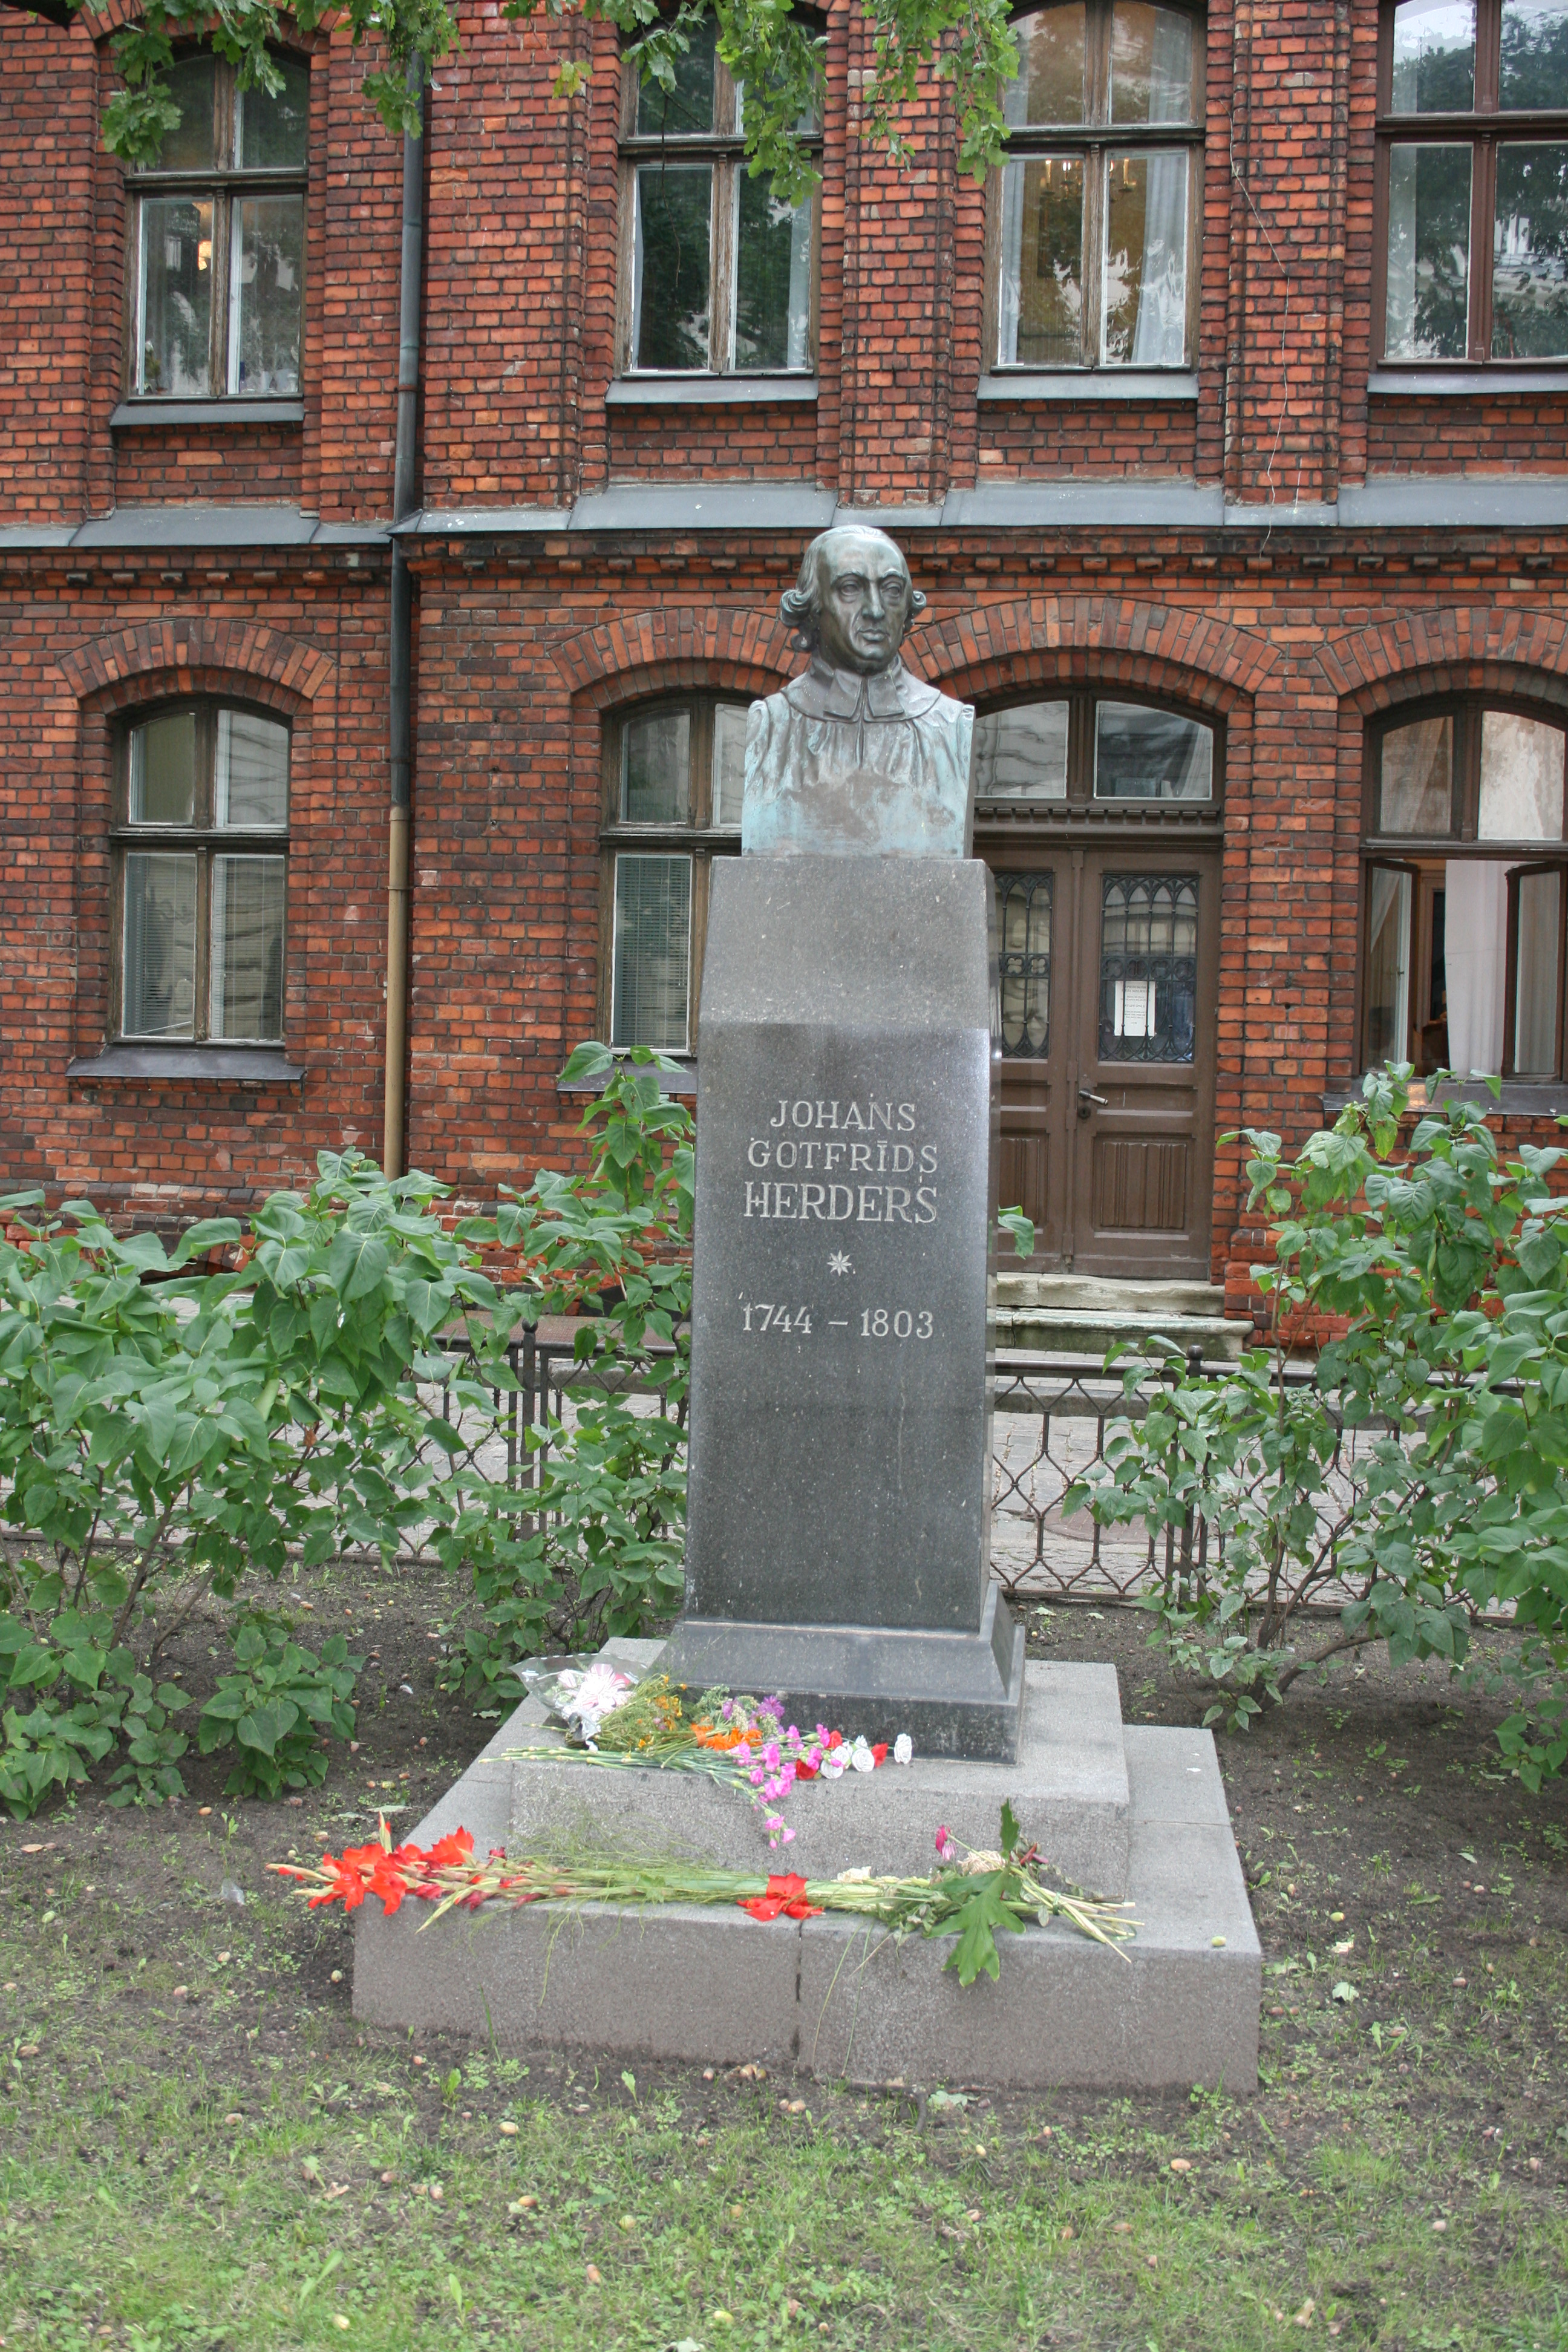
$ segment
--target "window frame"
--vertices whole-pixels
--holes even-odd
[[[716,858],[741,854],[741,824],[721,826],[712,821],[714,718],[721,706],[748,711],[752,698],[717,688],[661,693],[616,709],[603,729],[601,751],[600,919],[598,969],[599,1034],[619,1053],[632,1049],[614,1043],[616,962],[616,866],[622,854],[686,856],[690,863],[686,1045],[662,1049],[681,1059],[696,1055],[700,1022],[700,993],[712,864]],[[629,725],[665,711],[689,714],[688,771],[689,797],[687,820],[666,824],[626,820],[621,814],[625,740]]]
[[[1568,347],[1559,355],[1522,357],[1491,352],[1497,157],[1500,145],[1568,142],[1568,105],[1557,110],[1505,110],[1498,106],[1502,0],[1476,0],[1476,58],[1473,108],[1461,112],[1395,113],[1392,107],[1394,23],[1398,0],[1380,0],[1377,50],[1373,274],[1373,368],[1414,375],[1462,370],[1479,375],[1500,370],[1561,374],[1568,365]],[[1465,355],[1427,358],[1387,352],[1387,297],[1391,159],[1395,146],[1424,144],[1468,145],[1471,151],[1468,290]]]
[[[1032,705],[1065,701],[1069,705],[1066,797],[975,796],[976,829],[1015,831],[1021,822],[1054,827],[1162,825],[1190,831],[1195,824],[1220,825],[1224,815],[1226,723],[1222,714],[1184,699],[1111,681],[1099,685],[1038,683],[984,701],[976,720]],[[1211,794],[1207,800],[1152,800],[1093,795],[1096,740],[1095,711],[1100,703],[1135,706],[1191,721],[1208,730],[1212,740]]]
[[[1110,383],[1145,376],[1175,384],[1191,373],[1196,361],[1204,202],[1202,161],[1205,139],[1207,10],[1196,0],[1158,0],[1194,21],[1194,84],[1191,119],[1185,123],[1113,123],[1110,120],[1110,43],[1115,0],[1086,0],[1086,118],[1077,124],[1008,126],[1006,160],[990,177],[985,228],[984,374],[1002,382],[1027,376],[1100,377]],[[1184,151],[1189,157],[1185,268],[1186,312],[1183,357],[1179,364],[1107,360],[1103,356],[1104,173],[1105,152],[1142,153]],[[1072,363],[1002,359],[1004,175],[1009,163],[1080,158],[1085,163],[1080,361]],[[1015,10],[1014,26],[1074,0],[1042,0],[1042,5]],[[1094,352],[1088,349],[1092,320]]]
[[[214,162],[209,165],[174,169],[128,165],[124,172],[124,271],[123,400],[142,412],[164,406],[254,409],[258,402],[297,404],[305,394],[305,310],[309,277],[309,194],[310,136],[308,108],[305,163],[299,166],[237,167],[233,162],[237,90],[237,68],[214,55]],[[140,381],[144,354],[141,218],[143,200],[180,194],[198,202],[209,196],[213,205],[212,283],[208,336],[208,392],[201,394],[143,389]],[[300,296],[300,349],[298,389],[294,393],[259,394],[228,386],[237,310],[232,270],[234,200],[249,194],[300,196],[302,218]],[[276,53],[305,67],[310,100],[311,56],[302,50],[280,47]],[[176,64],[208,53],[186,47],[176,52]]]
[[[1425,1055],[1415,1050],[1423,1027],[1430,1025],[1431,936],[1438,863],[1471,862],[1502,866],[1507,871],[1507,934],[1505,943],[1502,1067],[1497,1075],[1512,1081],[1518,987],[1518,885],[1521,876],[1552,871],[1559,875],[1555,1067],[1545,1078],[1554,1082],[1564,1075],[1568,1038],[1568,710],[1533,697],[1471,691],[1428,696],[1383,709],[1366,728],[1363,741],[1362,830],[1358,851],[1357,954],[1354,1052],[1357,1075],[1371,1067],[1367,1052],[1369,932],[1372,907],[1371,876],[1374,870],[1402,871],[1411,879],[1410,971],[1404,1050],[1383,1058],[1411,1060],[1421,1076]],[[1487,713],[1518,716],[1551,727],[1564,738],[1564,836],[1560,840],[1481,838],[1479,834],[1481,730]],[[1420,720],[1446,716],[1454,718],[1453,829],[1447,835],[1395,835],[1379,832],[1382,746],[1386,736]],[[1525,1084],[1542,1076],[1528,1071]]]
[[[181,1049],[242,1047],[287,1048],[294,728],[289,717],[265,704],[236,696],[196,695],[161,698],[125,713],[114,731],[112,773],[109,1040],[114,1045]],[[214,853],[279,856],[283,862],[283,919],[279,1034],[268,1038],[216,1037],[211,1032],[211,870]],[[195,856],[196,866],[194,1017],[190,1037],[127,1031],[124,1025],[124,947],[127,856],[137,851]],[[216,826],[212,815],[218,715],[225,710],[252,714],[285,730],[288,737],[285,821],[280,826]],[[153,720],[188,709],[195,712],[197,753],[192,823],[186,826],[132,821],[129,810],[132,736]]]
[[[639,132],[637,124],[641,78],[634,62],[622,65],[618,122],[619,213],[617,257],[616,380],[647,384],[701,383],[708,379],[807,382],[816,373],[819,327],[822,128],[819,122],[803,141],[819,168],[818,186],[810,198],[809,292],[806,361],[800,367],[740,367],[733,361],[737,273],[738,191],[746,172],[743,138],[737,121],[738,82],[716,55],[714,64],[714,128],[699,132]],[[714,173],[710,212],[710,261],[709,366],[698,369],[664,369],[637,366],[633,348],[634,332],[637,169],[650,161],[663,161],[675,169],[687,164],[710,164]]]

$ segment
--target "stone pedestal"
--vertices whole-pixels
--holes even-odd
[[[787,1809],[798,1834],[786,1857],[771,1858],[752,1809],[726,1790],[684,1775],[506,1759],[504,1750],[542,1739],[538,1707],[525,1704],[412,1836],[420,1846],[463,1826],[480,1850],[573,1829],[761,1871],[782,1864],[825,1877],[858,1863],[879,1872],[928,1870],[938,1822],[974,1846],[994,1843],[1003,1797],[1066,1877],[1131,1901],[1138,1932],[1122,1957],[1054,1922],[1003,1939],[1001,1979],[964,1988],[942,1967],[951,1941],[893,1938],[843,1914],[761,1926],[730,1906],[454,1912],[422,1934],[426,1907],[408,1904],[389,1920],[373,1900],[355,1913],[354,2015],[374,2026],[463,2033],[500,2047],[568,2046],[618,2059],[724,2064],[755,2061],[830,2079],[1146,2089],[1222,2084],[1235,2095],[1256,2087],[1261,1956],[1230,1827],[1212,1735],[1201,1730],[1122,1729],[1111,1667],[1031,1666],[1023,1746],[1015,1768],[937,1759],[791,1792]],[[610,1653],[658,1669],[658,1644],[611,1643]]]
[[[1016,1755],[1024,1693],[1022,1633],[989,1581],[990,1406],[985,1311],[996,1199],[990,877],[976,860],[804,856],[718,861],[712,874],[700,1018],[686,1608],[668,1654],[673,1679],[782,1696],[803,1725],[821,1717],[878,1738],[909,1731],[922,1753],[1009,1761]]]

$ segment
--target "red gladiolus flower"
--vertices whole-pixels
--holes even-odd
[[[760,1922],[766,1923],[783,1916],[798,1919],[822,1915],[821,1906],[812,1906],[805,1901],[806,1880],[795,1874],[769,1876],[763,1895],[738,1899],[738,1906]]]

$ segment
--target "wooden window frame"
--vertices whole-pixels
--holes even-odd
[[[1003,168],[992,173],[986,215],[984,334],[988,373],[1004,378],[1015,374],[1184,374],[1192,370],[1196,351],[1204,196],[1202,163],[1206,89],[1206,11],[1190,0],[1159,0],[1192,18],[1194,26],[1193,111],[1188,123],[1115,124],[1109,120],[1110,38],[1115,0],[1086,0],[1086,110],[1081,123],[1008,127],[1006,161],[1080,160],[1085,164],[1080,360],[1075,367],[1001,359]],[[1186,271],[1187,307],[1182,363],[1157,369],[1131,361],[1107,361],[1100,355],[1103,297],[1104,163],[1108,152],[1137,153],[1184,149],[1189,155]],[[1015,11],[1015,24],[1075,0],[1044,0],[1044,5]]]
[[[1416,1041],[1430,1022],[1431,929],[1440,866],[1460,860],[1501,865],[1509,870],[1501,1077],[1513,1078],[1514,1015],[1517,1004],[1518,882],[1523,875],[1554,871],[1560,876],[1555,1078],[1563,1074],[1568,1001],[1568,712],[1529,698],[1471,693],[1428,698],[1386,709],[1366,730],[1363,755],[1363,835],[1360,849],[1356,1015],[1357,1069],[1368,1068],[1366,1037],[1371,871],[1375,867],[1407,872],[1412,878],[1411,971],[1404,1054],[1424,1076],[1425,1054],[1415,1053]],[[1560,842],[1479,837],[1482,723],[1488,712],[1519,716],[1550,726],[1564,737],[1564,838]],[[1421,719],[1449,715],[1455,719],[1451,831],[1446,835],[1394,835],[1379,832],[1382,744],[1387,735]]]
[[[1066,701],[1069,707],[1066,798],[1054,799],[1016,796],[976,798],[976,830],[1016,834],[1022,825],[1050,830],[1167,827],[1187,832],[1203,824],[1217,829],[1224,816],[1226,727],[1222,715],[1176,698],[1113,684],[1092,686],[1035,687],[987,702],[979,716],[991,717],[1036,704]],[[1186,719],[1207,729],[1213,740],[1211,797],[1205,801],[1146,800],[1094,796],[1095,712],[1100,703],[1132,705]]]
[[[720,826],[712,821],[714,715],[721,707],[747,710],[750,698],[713,689],[690,693],[665,694],[618,709],[603,730],[601,765],[602,793],[599,987],[599,1035],[612,1038],[615,1011],[615,931],[616,861],[624,853],[685,856],[691,861],[687,1041],[684,1047],[667,1049],[679,1056],[696,1054],[699,1027],[700,979],[707,929],[710,878],[714,859],[741,854],[740,824]],[[627,821],[621,815],[625,737],[627,725],[662,711],[689,715],[689,803],[686,821],[663,824]]]
[[[620,179],[616,347],[618,376],[643,382],[700,382],[708,376],[808,379],[816,370],[821,234],[820,174],[824,136],[819,125],[803,142],[816,160],[820,184],[810,200],[810,304],[805,362],[798,368],[742,368],[733,362],[739,185],[747,172],[742,134],[737,124],[737,81],[716,56],[713,130],[698,132],[640,133],[637,127],[640,78],[635,63],[622,65],[619,129]],[[709,365],[704,369],[675,370],[638,367],[632,348],[635,293],[637,175],[638,165],[662,160],[673,166],[710,163]]]
[[[302,397],[305,377],[305,307],[308,279],[308,235],[301,241],[300,391],[290,394],[259,394],[228,388],[229,358],[237,323],[232,273],[232,234],[235,200],[246,194],[299,195],[308,215],[309,128],[305,165],[239,169],[233,163],[238,89],[236,67],[214,56],[214,160],[211,165],[173,170],[128,166],[125,173],[124,282],[126,296],[123,345],[125,399],[139,405],[249,403],[258,398]],[[196,395],[142,390],[140,380],[143,356],[139,339],[142,297],[141,207],[144,198],[174,195],[211,200],[213,207],[212,298],[209,315],[208,393]],[[311,60],[301,51],[279,51],[308,69]],[[204,52],[179,51],[176,62]]]
[[[286,1043],[291,808],[287,803],[284,824],[269,828],[217,827],[212,819],[218,714],[225,710],[248,712],[286,730],[289,737],[289,775],[285,793],[291,798],[293,731],[289,719],[273,709],[232,697],[179,697],[141,706],[126,715],[115,731],[112,770],[110,1032],[112,1042],[129,1045],[251,1045],[271,1048]],[[211,863],[215,854],[279,856],[284,863],[283,987],[279,1000],[279,1035],[268,1039],[214,1038],[211,1034]],[[124,926],[127,853],[195,855],[196,865],[194,1031],[188,1039],[126,1032],[124,1026]],[[162,717],[191,709],[196,716],[196,767],[192,824],[184,826],[130,821],[131,740],[140,728]]]
[[[1392,110],[1394,20],[1398,0],[1381,0],[1378,32],[1373,275],[1373,364],[1404,372],[1505,369],[1560,372],[1568,364],[1568,352],[1543,358],[1522,358],[1491,352],[1497,149],[1502,144],[1568,142],[1568,110],[1501,110],[1498,104],[1502,0],[1476,0],[1475,106],[1467,112],[1395,113]],[[1410,144],[1468,144],[1472,150],[1470,204],[1470,262],[1466,356],[1432,359],[1386,354],[1390,160],[1394,146]]]

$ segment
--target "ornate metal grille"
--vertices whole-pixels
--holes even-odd
[[[1002,1051],[1005,1056],[1044,1060],[1049,1052],[1050,979],[1054,875],[1048,872],[996,874],[1000,962]]]
[[[1192,1063],[1194,1047],[1198,882],[1197,875],[1106,874],[1102,878],[1099,1051],[1102,1062]]]

